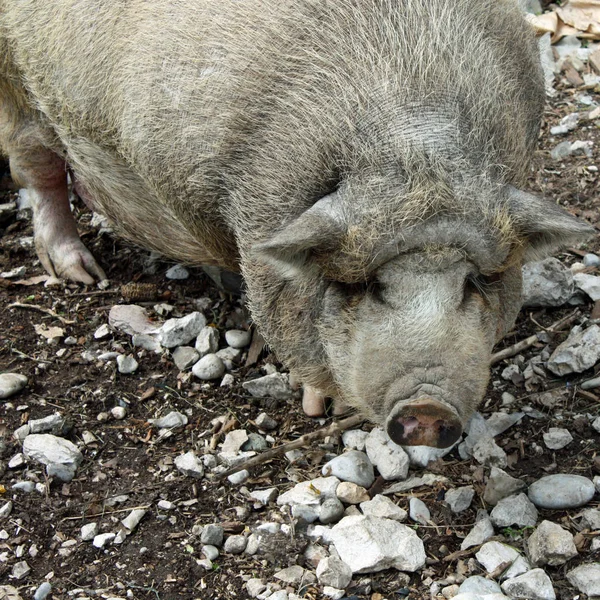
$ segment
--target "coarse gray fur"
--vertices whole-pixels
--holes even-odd
[[[513,322],[519,307],[520,265],[524,257],[570,242],[588,231],[551,205],[515,190],[526,182],[544,102],[544,88],[535,39],[514,0],[63,0],[0,0],[0,144],[12,159],[44,146],[65,159],[96,205],[133,241],[177,259],[240,270],[245,278],[253,318],[278,355],[307,383],[342,399],[382,423],[397,400],[427,393],[449,402],[465,420],[485,391],[491,345]],[[496,276],[487,289],[464,293],[469,276]]]

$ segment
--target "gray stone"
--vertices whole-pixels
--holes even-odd
[[[431,520],[431,515],[429,510],[423,501],[415,497],[411,497],[409,501],[409,515],[410,519],[414,521],[423,525],[428,525]]]
[[[501,578],[503,579],[517,576],[526,572],[531,568],[528,561],[513,548],[499,542],[491,541],[485,543],[476,554],[476,558],[488,573],[494,573],[502,563],[508,563],[511,565],[502,573]]]
[[[203,314],[199,312],[193,312],[181,318],[169,319],[163,324],[158,333],[158,339],[161,345],[166,348],[171,348],[186,344],[198,336],[200,332],[206,325],[206,320]]]
[[[490,518],[493,524],[497,527],[507,527],[515,525],[519,527],[535,526],[537,522],[538,514],[537,510],[533,503],[529,500],[526,494],[523,493],[505,498],[499,501],[490,514]]]
[[[548,369],[553,373],[559,376],[567,375],[574,372],[579,373],[593,367],[600,358],[600,327],[597,325],[593,325],[582,331],[580,327],[574,327],[568,338],[556,348],[547,364]]]
[[[67,483],[71,481],[74,477],[76,472],[76,466],[69,464],[51,463],[46,466],[46,474],[51,478]]]
[[[83,456],[74,444],[62,438],[49,434],[31,434],[24,439],[23,444],[23,453],[26,458],[32,459],[45,465],[54,464],[58,464],[70,466],[76,469],[82,462]]]
[[[33,419],[28,421],[28,425],[32,434],[43,433],[49,432],[55,435],[59,435],[65,431],[66,427],[66,423],[64,417],[57,413],[56,413],[40,419]]]
[[[600,563],[596,562],[593,563],[583,564],[567,573],[567,580],[577,589],[591,598],[600,596]]]
[[[193,374],[200,379],[205,380],[210,380],[219,379],[225,373],[225,366],[222,360],[215,354],[207,354],[202,358],[193,366],[192,371]]]
[[[216,352],[216,354],[223,362],[227,370],[232,370],[237,362],[238,362],[242,355],[242,350],[231,347],[226,347]]]
[[[201,535],[201,543],[205,545],[211,545],[216,547],[220,547],[223,543],[224,531],[222,526],[218,524],[210,524],[203,527]]]
[[[270,488],[263,490],[254,490],[250,492],[249,497],[253,500],[258,502],[264,506],[266,506],[271,502],[275,501],[279,493],[277,488]]]
[[[219,556],[220,553],[218,548],[215,546],[206,544],[202,546],[201,550],[203,555],[208,559],[212,561],[216,560]]]
[[[112,532],[109,532],[96,535],[93,540],[93,546],[97,548],[103,548],[107,544],[115,539],[116,534]]]
[[[461,550],[465,550],[469,548],[483,544],[494,535],[495,531],[491,521],[489,518],[485,518],[475,523],[475,524],[469,533],[464,539],[461,544]]]
[[[180,346],[175,349],[172,354],[173,360],[176,366],[180,371],[184,371],[192,367],[200,359],[200,355],[192,346]]]
[[[567,474],[556,474],[543,477],[531,485],[528,490],[529,499],[538,507],[542,508],[555,509],[573,508],[585,505],[594,498],[595,490],[594,484],[588,479],[582,476]]]
[[[340,482],[339,478],[333,477],[326,477],[298,483],[294,487],[278,497],[277,500],[277,505],[305,505],[309,506],[320,505],[322,500],[326,498],[336,498],[336,489]]]
[[[600,509],[589,508],[591,509],[586,509],[581,512],[581,522],[584,527],[591,530],[600,530]]]
[[[567,157],[571,155],[572,149],[572,143],[569,141],[563,141],[558,144],[551,150],[550,155],[552,159],[556,161],[560,161]]]
[[[298,565],[293,565],[293,566],[286,568],[275,573],[274,576],[275,578],[280,580],[293,586],[297,586],[299,584],[304,580],[306,572],[305,569]]]
[[[195,348],[201,358],[209,354],[214,354],[218,351],[219,341],[219,333],[217,329],[209,326],[206,326],[201,329],[196,339]]]
[[[346,449],[364,451],[366,438],[368,437],[369,433],[361,430],[347,430],[342,433],[342,441]]]
[[[177,469],[184,475],[196,478],[202,478],[204,474],[204,469],[201,461],[192,450],[182,455],[177,456],[174,460],[174,463]]]
[[[118,370],[121,374],[132,374],[138,369],[139,365],[135,358],[131,355],[125,355],[119,354],[116,359]]]
[[[591,253],[587,253],[589,254],[585,254],[583,258],[583,262],[584,266],[589,267],[600,267],[600,258],[598,255]]]
[[[369,434],[365,442],[365,449],[368,457],[384,479],[390,481],[404,479],[407,477],[409,466],[409,459],[402,447],[394,443],[383,429],[379,428],[374,428]]]
[[[254,397],[271,397],[280,400],[286,400],[292,398],[292,390],[289,384],[289,380],[287,375],[280,373],[274,373],[252,380],[244,382],[241,386],[245,389]]]
[[[137,305],[115,305],[110,310],[108,319],[109,325],[115,329],[122,331],[130,335],[141,334],[153,334],[159,332],[156,324],[150,320],[144,308]]]
[[[243,483],[248,479],[250,475],[248,470],[244,469],[239,471],[228,476],[227,478],[230,483],[234,485],[239,485]]]
[[[530,600],[555,600],[556,596],[550,579],[546,573],[541,569],[534,569],[523,574],[507,580],[501,586],[502,590],[512,598],[520,598]]]
[[[255,422],[257,427],[265,431],[270,431],[274,429],[278,426],[278,422],[274,419],[270,417],[264,412],[259,414]]]
[[[340,559],[350,567],[353,573],[366,573],[379,571],[389,568],[394,568],[404,571],[413,572],[424,566],[426,558],[423,542],[419,538],[414,530],[393,520],[367,516],[349,516],[343,518],[331,531],[332,540]]]
[[[557,566],[565,563],[578,554],[574,541],[573,535],[555,523],[545,520],[539,525],[527,541],[528,553],[529,558],[532,564],[539,567],[546,565]]]
[[[127,413],[127,409],[125,407],[121,406],[116,406],[112,408],[111,407],[110,413],[112,417],[116,420],[122,420],[126,417]]]
[[[6,399],[14,395],[23,389],[28,384],[28,378],[24,375],[16,373],[2,373],[0,376],[0,399]]]
[[[228,433],[227,434],[220,450],[224,453],[236,453],[241,450],[242,446],[248,441],[248,434],[246,430],[240,429],[236,429],[238,430],[233,430]]]
[[[320,510],[319,519],[321,523],[326,524],[335,523],[341,519],[344,514],[344,507],[340,500],[337,498],[326,498],[321,505]]]
[[[12,570],[11,575],[12,579],[20,580],[26,577],[30,573],[31,569],[26,561],[20,561],[15,563]]]
[[[543,434],[544,443],[549,449],[558,450],[563,448],[573,441],[573,437],[567,429],[552,427],[547,432]]]
[[[12,511],[13,505],[12,501],[8,501],[3,504],[0,508],[0,520],[5,518],[9,516],[10,515]]]
[[[109,324],[102,324],[94,333],[94,339],[99,340],[103,339],[111,335],[111,331],[109,326],[107,325]]]
[[[265,438],[259,434],[253,432],[248,434],[248,440],[243,444],[241,449],[244,451],[253,451],[260,452],[265,450],[268,448],[268,444]]]
[[[525,264],[522,269],[523,279],[523,288],[522,295],[524,307],[534,306],[547,307],[554,307],[563,305],[572,297],[574,288],[573,277],[569,269],[555,258],[548,258],[544,260]]]
[[[459,587],[459,593],[473,593],[481,595],[496,593],[501,593],[501,587],[494,581],[481,576],[473,576],[466,579]]]
[[[10,488],[14,491],[20,491],[26,493],[32,493],[35,489],[35,483],[31,481],[21,481],[13,484]]]
[[[235,329],[226,331],[225,335],[225,339],[228,345],[234,348],[238,349],[242,349],[250,344],[252,335],[250,331],[240,330],[236,330]]]
[[[90,541],[94,539],[98,532],[98,523],[93,522],[85,525],[81,527],[80,538],[81,536],[82,541]]]
[[[341,482],[336,491],[337,496],[339,500],[347,504],[353,505],[370,500],[367,490],[363,487],[350,482]]]
[[[182,413],[176,411],[172,411],[163,417],[155,419],[148,419],[148,422],[154,426],[160,429],[174,429],[184,427],[188,424],[188,419],[186,415]]]
[[[527,484],[523,481],[509,475],[504,471],[496,467],[492,467],[488,480],[485,487],[483,498],[486,503],[495,506],[501,500],[525,489]]]
[[[321,505],[303,505],[299,504],[297,505],[291,505],[291,513],[293,518],[301,520],[307,523],[313,523],[320,518],[321,510]]]
[[[245,584],[246,589],[250,597],[254,598],[264,591],[267,587],[260,578],[253,578],[248,580]]]
[[[169,268],[165,273],[165,277],[170,280],[185,280],[189,278],[189,272],[184,266],[180,264],[176,264]]]
[[[360,507],[364,515],[367,515],[382,518],[387,518],[401,522],[406,520],[408,515],[406,511],[398,506],[391,500],[385,496],[378,494],[373,497],[372,500],[361,502]]]
[[[316,575],[320,584],[324,586],[330,586],[337,589],[345,589],[350,583],[352,579],[352,571],[349,566],[337,557],[328,557],[320,560],[316,570]]]
[[[409,459],[410,465],[422,468],[426,468],[430,462],[435,461],[449,454],[454,448],[456,444],[445,448],[436,448],[425,446],[402,446]]]
[[[575,286],[589,296],[593,301],[600,300],[600,277],[585,273],[578,273],[573,276]]]
[[[506,467],[508,461],[507,456],[503,449],[498,446],[492,437],[485,436],[478,440],[472,450],[472,456],[480,463],[486,466],[497,467]]]
[[[445,500],[449,505],[452,511],[457,514],[469,508],[475,493],[473,486],[465,486],[459,488],[448,490],[445,495]]]
[[[32,599],[37,600],[44,600],[48,597],[52,590],[52,585],[47,581],[45,581],[37,588]]]
[[[325,464],[322,469],[322,476],[335,476],[342,481],[352,482],[363,487],[368,488],[372,485],[375,479],[373,466],[366,453],[352,450],[336,457]]]
[[[242,535],[234,535],[228,537],[225,541],[223,547],[223,551],[227,553],[235,555],[243,553],[246,547],[247,541],[246,537]]]
[[[145,515],[148,511],[145,509],[133,509],[120,523],[130,532],[134,530]]]
[[[146,350],[159,354],[162,352],[162,348],[156,337],[151,335],[145,334],[134,334],[131,339],[132,345],[135,347],[139,347]]]

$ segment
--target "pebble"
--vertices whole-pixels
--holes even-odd
[[[218,351],[219,341],[219,332],[215,327],[205,326],[200,331],[196,339],[195,348],[201,358],[209,354],[213,354]]]
[[[193,451],[190,451],[182,455],[177,456],[174,460],[174,463],[177,469],[184,475],[196,478],[202,478],[204,474],[203,464]]]
[[[141,334],[153,334],[159,330],[156,325],[148,316],[145,309],[137,305],[115,305],[110,310],[108,319],[110,327],[124,332],[130,335]]]
[[[50,583],[46,581],[41,584],[37,589],[34,594],[33,599],[36,600],[45,600],[52,591],[52,587]]]
[[[227,370],[232,370],[237,362],[238,362],[242,354],[242,350],[230,347],[227,347],[216,352],[216,354],[223,362]]]
[[[172,353],[173,360],[176,366],[180,371],[184,371],[192,367],[201,358],[199,353],[191,346],[179,346]]]
[[[11,487],[12,490],[19,491],[26,493],[32,493],[35,489],[35,483],[31,481],[21,481],[13,484]]]
[[[341,560],[349,566],[353,573],[366,573],[379,571],[389,568],[394,568],[404,571],[413,572],[423,567],[426,559],[423,543],[412,528],[389,519],[385,519],[369,516],[347,516],[334,526],[330,533],[336,550]]]
[[[257,427],[262,430],[267,431],[272,431],[278,426],[278,422],[274,419],[270,417],[265,412],[261,412],[258,416],[255,422]]]
[[[225,366],[222,360],[215,354],[207,354],[202,358],[193,366],[192,371],[193,374],[200,379],[205,380],[213,380],[222,377],[225,372]]]
[[[525,493],[521,493],[517,495],[510,496],[499,501],[491,512],[490,517],[493,524],[497,527],[507,527],[515,525],[519,527],[534,526],[537,524],[538,512],[534,504],[530,501]]]
[[[581,290],[594,301],[600,300],[600,277],[586,273],[576,273],[573,278],[576,287]]]
[[[132,374],[138,369],[139,365],[135,358],[131,355],[125,355],[119,354],[116,359],[118,370],[121,374]]]
[[[364,451],[366,438],[368,437],[369,433],[361,430],[347,430],[342,433],[342,441],[346,449]]]
[[[228,476],[228,480],[231,484],[235,485],[239,485],[247,481],[250,475],[249,470],[244,469],[232,474]]]
[[[369,434],[365,441],[365,449],[368,457],[384,479],[389,481],[406,479],[409,467],[409,459],[403,448],[393,442],[382,428],[374,428]]]
[[[132,345],[135,347],[139,347],[146,350],[159,354],[162,352],[162,348],[155,336],[144,334],[134,334],[131,339]]]
[[[234,348],[238,349],[242,349],[250,344],[252,335],[250,331],[232,329],[225,332],[225,339],[228,345]]]
[[[231,387],[233,384],[235,380],[233,375],[229,373],[226,373],[223,377],[223,378],[220,384],[220,387]]]
[[[249,497],[253,500],[258,502],[264,506],[266,506],[271,502],[275,501],[279,493],[277,488],[270,488],[263,490],[254,490],[250,492]]]
[[[321,559],[316,569],[316,575],[320,584],[324,586],[329,586],[338,589],[344,589],[349,586],[352,579],[352,571],[348,565],[338,558],[333,556]]]
[[[2,373],[0,376],[0,399],[6,399],[14,395],[23,389],[28,384],[28,378],[24,375],[16,373]]]
[[[597,325],[592,325],[583,331],[580,327],[574,327],[566,340],[558,346],[551,356],[547,364],[548,369],[556,375],[563,376],[574,372],[579,373],[593,367],[600,358],[600,327]]]
[[[12,501],[9,501],[0,506],[0,519],[4,519],[10,515],[12,511],[13,505]]]
[[[485,487],[483,498],[486,503],[495,506],[500,500],[523,490],[527,487],[525,482],[509,475],[501,469],[496,467],[492,467],[488,480]]]
[[[524,307],[536,306],[543,307],[554,307],[561,306],[567,302],[573,294],[574,288],[573,276],[569,269],[555,258],[548,258],[542,261],[527,263],[522,267],[523,283],[522,299]]]
[[[127,411],[125,407],[117,406],[116,406],[112,408],[110,412],[112,416],[115,420],[123,420],[127,415]]]
[[[543,570],[538,568],[529,571],[523,574],[507,580],[501,586],[502,590],[512,598],[524,598],[530,600],[555,600],[556,596],[550,578]]]
[[[250,597],[254,598],[267,589],[267,587],[264,583],[262,579],[257,578],[253,578],[248,580],[245,584],[246,589]]]
[[[600,509],[586,509],[581,512],[581,522],[584,527],[591,530],[600,530]]]
[[[473,486],[465,486],[453,489],[447,491],[444,499],[449,505],[453,513],[457,514],[469,508],[475,493]]]
[[[550,128],[550,135],[562,135],[567,133],[573,130],[577,127],[579,121],[579,117],[578,113],[571,113],[562,118],[558,126],[554,126]]]
[[[431,515],[429,510],[423,501],[415,497],[411,497],[409,501],[409,515],[410,519],[414,521],[423,525],[428,525],[431,520]]]
[[[117,534],[110,532],[106,532],[108,533],[104,533],[96,535],[93,540],[93,545],[98,548],[102,548],[108,543],[114,540]]]
[[[120,522],[125,528],[131,532],[135,529],[141,520],[148,511],[144,509],[134,509]]]
[[[201,549],[202,552],[205,557],[212,561],[216,560],[219,556],[220,553],[218,547],[211,545],[203,545]]]
[[[246,548],[247,540],[243,535],[234,535],[227,538],[224,543],[223,548],[224,552],[234,555],[242,554]]]
[[[456,444],[455,444],[445,448],[436,448],[425,446],[402,446],[409,459],[410,464],[416,467],[422,468],[426,468],[430,462],[435,461],[449,454],[454,448]]]
[[[80,538],[81,536],[82,541],[88,541],[93,540],[98,533],[98,523],[93,522],[85,525],[81,527]]]
[[[531,485],[528,490],[529,499],[539,508],[556,509],[572,508],[583,506],[592,500],[596,491],[593,482],[583,476],[568,474],[556,474],[543,477]]]
[[[322,502],[319,515],[320,523],[327,524],[335,523],[341,519],[344,514],[344,506],[337,497],[333,498],[327,498]]]
[[[184,427],[188,424],[188,417],[184,414],[176,411],[172,411],[163,417],[155,419],[148,419],[148,422],[154,426],[160,429],[174,429]]]
[[[565,563],[578,554],[574,541],[573,535],[558,524],[545,520],[536,529],[529,538],[527,542],[528,552],[529,559],[533,565],[540,567],[546,565],[557,566]]]
[[[600,267],[600,257],[594,254],[590,253],[586,254],[585,254],[583,258],[583,262],[584,266],[589,267]]]
[[[319,478],[313,480],[301,482],[297,484],[290,490],[280,495],[277,499],[277,504],[281,506],[284,505],[305,505],[309,506],[314,505],[320,505],[322,499],[336,497],[336,489],[340,482],[339,478],[333,477]]]
[[[341,482],[337,488],[336,493],[339,500],[347,504],[353,505],[370,500],[370,497],[367,490],[363,487],[350,482]]]
[[[241,386],[245,389],[254,397],[271,397],[280,400],[286,400],[292,398],[292,390],[289,384],[289,379],[286,374],[278,373],[272,373],[272,374],[244,382]]]
[[[483,465],[493,467],[506,467],[508,462],[507,456],[504,450],[498,446],[492,437],[483,436],[475,445],[472,451],[472,455],[477,461]]]
[[[493,573],[502,564],[507,562],[512,565],[502,573],[502,578],[514,577],[527,572],[530,568],[528,561],[522,556],[521,556],[517,550],[506,544],[494,541],[490,541],[483,544],[480,550],[475,555],[479,563],[485,568],[487,573]]]
[[[374,499],[361,502],[360,507],[364,515],[374,516],[380,518],[386,518],[401,522],[405,521],[408,515],[406,511],[398,506],[389,498],[380,494],[376,494],[373,498]]]
[[[156,504],[159,509],[168,511],[172,510],[177,506],[173,502],[165,500],[161,500]]]
[[[571,155],[572,149],[572,143],[569,141],[563,141],[555,146],[550,153],[552,160],[559,161]]]
[[[248,440],[248,435],[247,430],[239,429],[228,432],[226,436],[221,448],[222,453],[236,453],[240,451],[242,447]]]
[[[103,324],[97,329],[96,330],[93,335],[95,340],[101,340],[111,335],[111,330],[108,324]]]
[[[163,324],[158,333],[158,339],[161,345],[166,348],[171,348],[186,344],[198,336],[200,332],[206,325],[206,320],[203,314],[199,312],[192,312],[184,317],[169,319]]]
[[[501,587],[494,581],[481,576],[473,576],[466,579],[459,587],[459,593],[468,593],[466,592],[482,595],[496,593],[501,593]]]
[[[185,280],[189,278],[190,274],[188,270],[184,266],[180,264],[176,264],[171,267],[165,272],[165,277],[170,280]]]
[[[15,469],[20,468],[26,464],[25,456],[21,453],[17,453],[9,460],[7,465],[9,469]]]
[[[49,432],[55,435],[58,435],[64,432],[66,423],[64,417],[57,413],[55,413],[40,419],[35,419],[29,420],[27,424],[32,434],[43,433]]]
[[[355,450],[350,451],[336,457],[325,464],[322,469],[322,476],[334,476],[343,481],[351,482],[368,489],[372,485],[375,479],[373,466],[367,455],[363,452]]]
[[[201,543],[205,545],[211,545],[216,547],[220,547],[223,543],[224,531],[222,526],[218,524],[210,524],[203,527],[201,535]]]
[[[76,472],[76,468],[74,465],[54,463],[46,465],[46,472],[49,478],[50,477],[66,483],[70,482],[74,477]]]
[[[291,585],[296,586],[303,582],[305,577],[305,574],[308,573],[304,568],[299,565],[294,565],[287,568],[283,569],[279,571],[274,574],[274,578],[278,579],[283,582]]]
[[[551,427],[548,432],[543,434],[544,442],[547,448],[554,450],[558,450],[563,448],[573,441],[573,437],[568,430],[563,428]]]
[[[23,453],[27,459],[32,459],[45,465],[56,464],[71,466],[76,469],[82,462],[83,456],[76,446],[69,441],[51,434],[31,434],[24,439],[23,444]]]
[[[18,428],[13,432],[13,436],[17,441],[21,442],[31,433],[29,424],[25,424]]]
[[[575,588],[589,597],[593,598],[600,595],[600,563],[596,562],[595,563],[583,564],[579,566],[567,573],[567,579]]]
[[[476,523],[468,534],[461,543],[461,550],[465,550],[471,547],[480,545],[484,543],[494,535],[495,531],[492,523],[489,518],[484,518],[477,522]]]
[[[26,561],[20,561],[15,563],[11,573],[11,577],[15,579],[20,580],[27,576],[30,573],[31,569]]]

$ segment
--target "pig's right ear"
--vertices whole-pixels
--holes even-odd
[[[272,237],[254,246],[252,250],[256,257],[274,267],[283,279],[294,279],[317,268],[316,264],[310,260],[311,256],[317,252],[323,253],[336,247],[345,228],[345,217],[341,202],[337,193],[332,193],[322,198]]]
[[[580,243],[595,234],[595,228],[589,224],[578,219],[550,201],[509,186],[509,200],[510,212],[519,234],[527,240],[524,257],[525,261],[540,260],[562,248]]]

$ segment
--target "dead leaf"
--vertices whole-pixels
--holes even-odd
[[[552,44],[556,43],[566,35],[575,35],[580,38],[595,40],[600,40],[600,0],[570,0],[553,11],[539,15],[527,15],[528,20],[534,28],[537,35],[542,35],[548,32],[552,34]]]
[[[37,334],[47,339],[51,339],[60,338],[64,337],[65,333],[63,328],[54,326],[48,328],[43,324],[35,324],[34,328]]]

